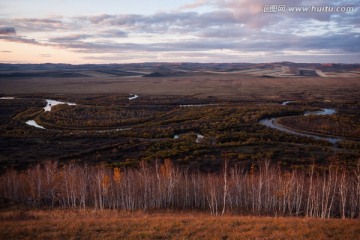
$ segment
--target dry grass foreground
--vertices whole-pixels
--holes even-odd
[[[127,213],[108,210],[102,211],[95,211],[47,210],[25,211],[3,210],[0,214],[0,239],[298,239],[360,239],[360,220],[342,220],[336,219],[326,220],[303,218],[282,218],[260,217],[228,216],[212,216],[200,213],[154,213],[150,214],[144,213]]]

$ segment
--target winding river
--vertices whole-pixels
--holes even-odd
[[[44,108],[45,111],[51,111],[51,108],[57,105],[62,104],[72,105],[76,105],[76,103],[64,102],[54,100],[46,99],[47,104],[46,105]]]
[[[311,132],[304,132],[289,128],[285,126],[278,123],[277,120],[284,117],[279,117],[277,118],[266,118],[259,121],[259,123],[265,126],[284,132],[296,135],[308,137],[313,138],[317,140],[321,140],[331,142],[329,143],[335,144],[344,139],[337,137],[330,137],[315,133]],[[332,115],[336,113],[336,109],[332,109],[324,108],[324,109],[317,111],[308,111],[303,114],[304,116],[313,115]],[[282,105],[286,105],[293,101],[287,101],[282,103]]]
[[[277,120],[283,117],[279,117],[277,118],[266,118],[259,121],[259,123],[265,126],[284,132],[296,135],[314,138],[314,139],[327,141],[333,144],[335,144],[343,139],[342,138],[336,137],[330,137],[315,133],[309,132],[303,132],[298,130],[292,129],[278,123]],[[324,109],[317,111],[308,111],[303,114],[304,116],[311,115],[331,115],[336,113],[335,109],[324,108]],[[75,103],[66,102],[62,102],[54,100],[46,99],[47,104],[44,108],[45,111],[51,111],[52,107],[59,104],[76,105]],[[37,124],[35,120],[28,120],[25,124],[41,129],[45,129],[44,127]],[[180,107],[194,107],[214,105],[214,104],[201,104],[197,105],[180,105]],[[129,128],[125,129],[118,129],[102,130],[98,130],[98,132],[121,131],[125,130],[129,130]],[[197,136],[196,142],[199,142],[205,137],[200,134],[196,134]],[[280,104],[282,105],[286,105],[295,101],[286,101]],[[129,100],[135,99],[139,96],[135,95],[135,96],[129,98]],[[181,135],[175,135],[173,139],[178,139]]]
[[[47,111],[51,111],[52,107],[56,105],[62,104],[66,104],[71,106],[74,105],[78,105],[75,103],[67,102],[63,102],[54,100],[46,99],[46,106],[43,108],[45,112]],[[132,128],[117,128],[115,129],[96,130],[83,130],[84,133],[89,132],[95,132],[102,133],[111,132],[115,132],[129,130]],[[46,129],[46,128],[40,125],[34,120],[29,120],[25,122],[27,125],[35,127],[41,129]],[[133,99],[137,98],[139,96],[135,95]]]
[[[138,98],[139,98],[139,96],[135,94],[129,94],[131,95],[127,98],[130,100],[134,100]]]
[[[63,104],[72,105],[76,105],[76,103],[64,102],[54,100],[46,99],[46,106],[44,107],[44,111],[51,111],[52,107],[56,105]],[[41,126],[38,124],[37,124],[35,120],[29,120],[25,122],[27,125],[35,127],[41,129],[45,129],[45,127]]]
[[[35,127],[41,129],[46,129],[44,127],[37,124],[35,120],[29,120],[25,122],[27,125]]]

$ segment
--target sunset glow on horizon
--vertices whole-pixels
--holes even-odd
[[[58,0],[40,1],[13,0],[0,2],[0,62],[7,63],[70,63],[74,64],[97,63],[164,62],[277,62],[275,61],[356,63],[360,63],[360,4],[347,0],[337,0],[331,1],[321,0],[314,2],[306,0],[231,0],[139,1],[112,1]],[[329,6],[328,10],[318,9],[314,6]],[[302,9],[291,9],[299,5]]]

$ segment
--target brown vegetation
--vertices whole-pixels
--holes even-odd
[[[340,220],[336,219],[326,220],[320,220],[305,218],[283,218],[224,216],[211,216],[195,212],[189,213],[174,212],[170,213],[143,213],[139,212],[133,213],[120,212],[112,210],[96,211],[57,210],[37,211],[10,211],[0,211],[0,239],[247,239],[292,239],[296,240],[307,239],[336,239],[349,240],[358,239],[360,235],[360,225],[358,220]]]
[[[300,114],[306,110],[317,109],[307,104],[283,106],[275,102],[224,101],[219,99],[203,100],[191,97],[158,96],[144,97],[131,101],[125,95],[94,95],[64,96],[33,95],[21,96],[14,100],[0,101],[0,107],[3,111],[2,119],[4,123],[0,128],[0,172],[11,167],[22,169],[50,159],[62,163],[73,160],[93,164],[104,162],[111,164],[115,167],[134,166],[141,160],[148,160],[171,158],[174,163],[203,171],[219,171],[223,152],[225,152],[230,162],[250,166],[251,162],[263,159],[270,159],[286,168],[306,167],[313,162],[320,165],[328,165],[327,157],[336,154],[350,166],[360,157],[360,153],[355,146],[350,145],[335,153],[330,143],[304,137],[288,134],[268,128],[259,124],[259,120],[266,117]],[[50,112],[44,112],[45,100],[47,98],[78,103],[76,106],[60,105],[54,106]],[[35,119],[38,125],[44,126],[47,130],[40,129],[24,124],[29,119]],[[197,134],[205,136],[201,141],[196,142]],[[184,107],[184,105],[194,105],[197,107]],[[32,107],[31,102],[36,103],[36,108]],[[176,134],[179,139],[173,139]]]
[[[347,115],[336,114],[331,116],[310,116],[294,117],[290,117],[279,119],[279,123],[292,128],[303,130],[311,132],[316,132],[322,134],[337,136],[341,136],[356,139],[360,139],[360,125],[359,114]]]
[[[336,100],[340,97],[350,100],[359,100],[360,81],[356,78],[346,77],[328,78],[324,79],[316,77],[300,77],[268,78],[244,75],[237,73],[231,73],[226,75],[191,76],[181,77],[145,78],[121,77],[84,77],[59,79],[47,78],[22,78],[15,81],[12,79],[0,79],[1,83],[0,94],[36,94],[40,93],[69,94],[123,94],[136,93],[141,97],[145,95],[170,96],[168,95],[189,96],[195,96],[201,98],[205,98],[213,96],[225,99],[257,100],[304,99],[311,99],[324,98]],[[345,92],[339,92],[338,89],[342,89]]]
[[[92,167],[69,164],[60,167],[55,163],[49,162],[42,166],[39,165],[22,172],[9,171],[0,177],[0,196],[8,207],[12,203],[19,203],[34,207],[68,208],[81,209],[117,209],[129,211],[166,210],[194,210],[208,212],[213,215],[218,215],[226,213],[278,216],[302,216],[322,218],[340,217],[345,218],[360,218],[360,160],[356,169],[348,169],[335,165],[331,166],[326,170],[319,172],[311,168],[310,172],[302,171],[283,172],[277,167],[271,166],[269,162],[254,165],[248,170],[237,167],[228,168],[226,160],[222,174],[193,172],[174,166],[171,160],[167,159],[161,164],[156,161],[153,166],[141,161],[137,169],[131,169],[107,168],[103,166]]]

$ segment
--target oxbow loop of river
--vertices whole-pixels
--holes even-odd
[[[259,121],[259,123],[265,126],[284,132],[296,135],[314,138],[314,139],[327,141],[333,144],[335,144],[343,139],[340,138],[323,136],[315,133],[307,133],[288,128],[282,125],[277,123],[276,120],[281,118],[283,117],[279,117],[277,118],[266,118]],[[318,111],[308,111],[304,113],[304,116],[315,115],[332,115],[336,113],[336,109],[331,109],[325,108]],[[286,105],[289,103],[294,101],[287,101],[280,104],[282,105]]]
[[[60,104],[66,104],[71,106],[74,105],[78,105],[75,103],[67,102],[63,102],[54,100],[46,99],[46,106],[44,107],[44,111],[51,111],[52,107],[53,107]],[[35,127],[41,129],[46,129],[46,128],[38,124],[37,124],[35,120],[29,120],[25,122],[27,125]],[[111,132],[115,131],[115,132],[119,131],[130,130],[130,128],[126,128],[122,129],[123,128],[117,128],[119,129],[102,130],[98,130],[95,132],[103,133],[107,132]],[[136,96],[130,97],[132,98],[128,100],[132,100],[138,98],[138,95],[134,95]],[[86,132],[88,131],[83,131]]]
[[[35,120],[30,120],[26,121],[26,124],[30,126],[33,126],[40,129],[46,129],[44,127],[37,124]]]
[[[44,108],[45,111],[51,111],[51,109],[52,107],[60,104],[75,105],[76,105],[76,103],[64,102],[54,100],[46,99],[47,104]]]
[[[136,94],[129,94],[131,95],[127,98],[130,100],[134,100],[140,97]]]
[[[46,99],[46,103],[47,103],[45,107],[44,106],[44,111],[51,111],[52,107],[60,104],[75,105],[76,105],[76,103],[64,102],[54,100]],[[26,121],[26,123],[27,125],[35,127],[41,129],[45,129],[44,127],[37,124],[35,120],[30,120]]]
[[[15,97],[7,96],[5,97],[0,97],[0,100],[11,100],[15,99]]]

